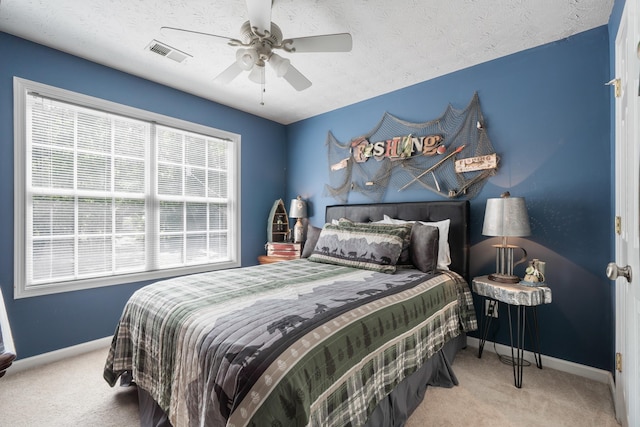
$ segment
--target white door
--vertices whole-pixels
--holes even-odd
[[[640,62],[640,37],[639,26],[640,0],[627,0],[616,39],[616,76],[620,81],[619,94],[615,102],[616,156],[616,214],[620,219],[621,224],[620,231],[616,233],[616,265],[622,267],[630,266],[632,282],[621,276],[615,281],[616,291],[616,352],[621,355],[621,371],[616,369],[616,389],[615,396],[617,417],[623,425],[640,426],[640,246],[640,132],[640,88],[639,84]]]

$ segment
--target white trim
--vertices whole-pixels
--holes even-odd
[[[572,374],[606,384],[615,388],[612,373],[608,371],[560,359],[545,355],[542,355],[542,366]],[[500,354],[511,354],[511,347],[506,345],[486,341],[483,352],[495,353],[497,349]],[[472,347],[479,348],[480,339],[472,337],[467,337],[467,344]],[[529,351],[524,351],[524,359],[535,364],[534,354]]]
[[[93,351],[101,349],[105,349],[105,353],[112,341],[113,336],[108,336],[103,338],[23,359],[16,360],[11,367],[6,371],[8,375],[34,368]],[[612,374],[608,371],[603,370],[548,356],[543,355],[543,367],[548,367],[559,371],[568,373],[593,380],[601,383],[608,384],[612,392],[615,386]],[[511,347],[501,344],[495,343],[495,348],[502,354],[506,354],[510,352]],[[479,348],[479,338],[467,337],[467,345],[474,348]],[[487,340],[483,351],[495,353],[494,343]],[[525,350],[525,360],[535,363],[533,353]]]
[[[627,411],[616,411],[616,419],[622,427],[629,427],[627,415]],[[612,374],[609,385],[612,397],[614,401],[614,407],[616,404],[616,384],[615,379]]]
[[[26,370],[35,368],[93,351],[101,349],[105,349],[105,362],[106,360],[106,352],[112,341],[113,337],[109,336],[104,338],[99,339],[64,348],[50,352],[15,361],[6,372],[6,377]]]
[[[150,281],[184,275],[240,267],[241,263],[241,243],[242,239],[241,226],[241,135],[234,133],[128,106],[13,76],[14,102],[14,284],[14,299],[30,297],[144,281]],[[25,217],[27,213],[25,191],[26,174],[25,165],[27,154],[24,142],[26,135],[25,113],[27,93],[31,91],[69,103],[128,117],[228,141],[233,144],[233,158],[227,172],[229,176],[234,178],[230,184],[228,202],[233,214],[228,220],[229,237],[233,236],[229,243],[229,259],[221,262],[144,271],[51,283],[26,285],[25,256],[27,245]],[[153,222],[154,218],[150,218],[150,226],[156,227],[157,223]]]

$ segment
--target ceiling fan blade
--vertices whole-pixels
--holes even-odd
[[[293,52],[349,52],[352,48],[352,36],[348,33],[341,33],[337,34],[323,35],[289,39],[282,41],[285,50],[289,50]]]
[[[161,29],[161,33],[168,36],[172,33],[187,33],[194,34],[211,37],[224,42],[230,45],[234,46],[238,46],[242,45],[242,42],[236,39],[218,35],[191,30],[178,28],[174,27],[164,26]]]
[[[287,72],[282,77],[293,87],[298,91],[304,90],[310,87],[312,84],[303,74],[292,65],[289,64]]]
[[[271,16],[272,0],[246,0],[250,25],[256,34],[263,37],[267,32],[271,33]]]
[[[217,76],[213,79],[217,83],[224,84],[228,84],[240,74],[243,70],[237,62],[238,61],[234,61],[230,66]]]

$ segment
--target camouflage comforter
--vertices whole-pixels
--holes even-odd
[[[477,327],[470,291],[464,280],[454,273],[425,274],[417,270],[399,270],[394,275],[312,262],[302,259],[291,261],[180,277],[152,284],[137,291],[126,305],[114,336],[104,371],[104,378],[112,387],[124,372],[130,373],[138,386],[146,390],[166,413],[174,426],[285,426],[314,425],[331,426],[362,425],[380,400],[402,380],[416,370],[448,340]]]

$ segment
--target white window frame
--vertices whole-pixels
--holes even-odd
[[[13,87],[14,93],[14,299],[23,298],[91,288],[153,280],[182,275],[222,269],[239,267],[241,255],[240,198],[240,169],[241,137],[237,134],[116,103],[20,78],[14,77]],[[42,96],[81,106],[174,128],[230,141],[233,147],[232,156],[228,172],[232,182],[229,192],[229,203],[231,207],[231,214],[228,219],[230,259],[222,262],[133,273],[36,285],[27,285],[26,268],[27,232],[29,225],[26,220],[27,206],[26,185],[29,168],[27,164],[27,133],[26,114],[27,94],[35,92]],[[152,141],[148,156],[153,160],[155,153],[155,145]],[[158,211],[151,210],[156,216]],[[151,169],[156,170],[152,163]]]

